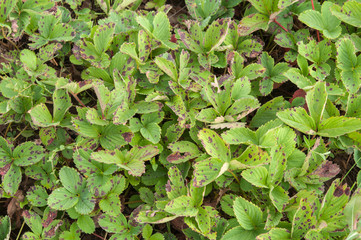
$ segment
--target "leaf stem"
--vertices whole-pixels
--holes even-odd
[[[237,183],[241,183],[240,182],[237,176],[229,169],[227,171],[231,173],[237,182]]]
[[[72,92],[70,92],[72,96],[76,99],[81,106],[86,107],[83,102],[79,99],[77,95]]]
[[[275,19],[273,21],[286,32],[289,32],[284,26]]]
[[[21,131],[13,140],[14,141],[26,130],[28,126],[24,126],[26,127],[22,130]]]
[[[24,227],[25,223],[25,221],[23,221],[23,222],[17,236],[16,240],[18,240]],[[32,209],[32,205],[29,210],[30,212]]]
[[[141,200],[136,200],[132,201],[124,202],[124,205],[128,204],[139,203],[143,203],[143,201]]]
[[[318,42],[320,42],[320,39],[319,30],[316,30],[316,31]],[[314,2],[315,1],[311,0],[312,8],[314,10],[315,10],[314,3]]]
[[[92,233],[92,235],[93,235],[103,240],[104,240],[104,238],[95,233]]]
[[[24,226],[25,225],[25,221],[23,221],[23,222],[17,236],[16,240],[18,240],[20,236]]]
[[[19,49],[15,43],[10,39],[6,37],[3,26],[1,29],[2,29],[2,34],[5,39],[9,42],[19,51]]]
[[[6,138],[7,136],[7,134],[12,124],[12,123],[11,121],[8,125],[7,129],[6,129],[4,137]]]

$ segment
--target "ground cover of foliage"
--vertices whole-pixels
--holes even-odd
[[[357,0],[334,0],[319,2],[315,0],[187,0],[183,1],[101,0],[0,0],[0,205],[0,239],[124,239],[167,240],[178,239],[245,240],[284,239],[361,239],[361,194],[360,190],[361,146],[361,36],[361,2]]]

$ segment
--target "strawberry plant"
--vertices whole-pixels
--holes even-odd
[[[3,210],[0,215],[0,239],[144,239],[148,240],[183,239],[227,240],[232,239],[335,239],[359,239],[361,235],[360,223],[361,145],[361,75],[360,3],[354,0],[324,1],[248,0],[191,0],[181,1],[99,0],[90,2],[81,0],[0,0],[0,203]]]

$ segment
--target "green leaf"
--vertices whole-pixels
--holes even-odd
[[[191,50],[191,51],[199,54],[204,52],[202,51],[204,51],[200,44],[197,43],[196,40],[192,39],[191,35],[185,31],[178,29],[178,35],[179,35],[181,40],[187,49]]]
[[[356,51],[355,47],[353,43],[350,39],[345,38],[341,40],[340,39],[340,43],[337,49],[337,67],[342,70],[341,75],[341,79],[347,90],[355,94],[360,87],[361,83],[361,58],[356,56]]]
[[[208,154],[215,158],[217,158],[223,161],[224,162],[230,162],[231,158],[231,156],[229,148],[223,140],[215,131],[208,129],[203,129],[199,131],[198,136],[198,137],[202,144]]]
[[[77,54],[83,59],[87,61],[94,67],[103,69],[108,67],[110,65],[110,61],[109,57],[105,52],[101,53],[98,53],[93,43],[85,40],[86,39],[82,39],[77,42],[75,46],[77,51],[76,54]]]
[[[356,117],[360,118],[361,116],[361,95],[351,94],[350,94],[348,98],[347,107],[345,116],[348,117]]]
[[[34,52],[27,49],[23,49],[20,54],[20,58],[21,62],[25,65],[26,68],[32,71],[36,71],[37,67],[37,58],[35,53]]]
[[[292,68],[282,74],[287,78],[293,83],[300,89],[306,89],[313,85],[314,83],[308,78],[302,75],[298,69]]]
[[[83,187],[83,182],[82,178],[78,172],[73,168],[70,168],[66,166],[63,166],[59,173],[60,182],[61,180],[62,184],[66,190],[73,194],[78,194],[82,191]]]
[[[77,213],[84,215],[88,214],[93,211],[93,210],[95,206],[95,200],[92,199],[92,195],[88,189],[89,188],[84,187],[78,195],[78,201],[74,207]]]
[[[338,117],[332,117],[322,121],[319,126],[317,134],[321,136],[328,137],[336,137],[350,133],[358,130],[361,129],[361,119],[355,118],[349,118],[342,116]]]
[[[318,213],[319,218],[318,219],[322,221],[322,220],[331,222],[330,218],[335,220],[333,221],[338,221],[335,219],[342,217],[344,213],[343,214],[343,210],[347,203],[348,202],[350,193],[349,188],[346,184],[342,185],[339,180],[340,179],[335,179],[332,184],[325,195],[325,196],[321,204],[321,207]]]
[[[251,80],[258,78],[258,77],[263,75],[266,70],[261,64],[255,63],[251,63],[253,64],[250,64],[245,67],[240,71],[239,75],[235,75],[238,77],[247,77]],[[236,62],[236,59],[235,60]],[[233,73],[233,70],[232,71]]]
[[[279,212],[283,212],[289,200],[288,192],[284,190],[281,186],[274,186],[276,187],[272,187],[270,191],[269,196],[273,204]]]
[[[171,151],[172,149],[172,154],[170,154],[167,158],[168,161],[172,163],[176,164],[188,161],[189,160],[198,157],[201,153],[198,148],[194,143],[187,141],[179,141],[169,144],[168,147]]]
[[[0,25],[3,25],[6,21],[10,13],[11,13],[13,9],[16,5],[17,1],[15,0],[1,0],[0,3]],[[6,234],[2,235],[0,236],[6,236],[4,235]]]
[[[12,196],[14,196],[18,189],[21,181],[22,180],[22,176],[20,167],[16,166],[17,165],[12,164],[6,174],[2,176],[2,185],[5,192]]]
[[[207,109],[203,109],[196,115],[196,119],[199,121],[209,123],[213,123],[218,116],[219,118],[219,115],[217,111],[213,108],[205,108]]]
[[[169,60],[170,57],[171,59],[171,57],[168,53],[168,58],[169,59],[164,58],[167,57],[167,55],[163,56],[165,57],[156,57],[154,61],[160,69],[173,79],[174,81],[178,81],[178,73],[173,59]]]
[[[149,123],[142,128],[141,127],[140,131],[144,138],[145,138],[151,142],[155,144],[159,142],[160,140],[161,132],[161,128],[156,123],[152,122],[150,123]]]
[[[360,12],[361,12],[361,3],[357,1],[354,0],[345,2],[342,8],[334,3],[330,8],[332,14],[342,21],[353,26],[360,28],[361,26]]]
[[[235,199],[237,196],[233,194],[227,194],[223,196],[220,202],[221,203],[222,211],[229,215],[230,216],[234,217],[233,203]]]
[[[212,216],[213,218],[212,212],[214,212],[214,209],[210,206],[203,206],[205,207],[200,207],[198,208],[198,212],[195,218],[195,219],[198,224],[199,229],[204,233],[208,233],[211,231],[212,223]]]
[[[149,205],[146,209],[147,210],[141,210],[137,216],[136,219],[137,222],[144,223],[163,223],[168,222],[178,217],[176,216],[174,216],[162,210],[156,210],[150,209]]]
[[[251,130],[248,128],[242,127],[244,128],[234,128],[222,133],[222,137],[226,143],[231,144],[253,144],[258,145],[258,139],[255,132]]]
[[[6,216],[8,215],[0,217],[0,237],[5,240],[10,240],[11,228],[11,221],[9,217],[10,216]],[[0,10],[2,10],[1,8],[1,4],[0,6]]]
[[[80,215],[80,216],[77,220],[77,224],[81,230],[85,233],[90,234],[94,232],[95,230],[95,225],[93,219],[88,215]]]
[[[232,99],[236,100],[246,96],[248,96],[251,91],[251,84],[248,77],[246,76],[241,78],[240,78],[235,81],[232,90]]]
[[[308,91],[306,96],[306,100],[310,115],[313,119],[316,125],[317,126],[318,126],[320,121],[321,121],[326,104],[327,98],[326,86],[325,82],[317,82],[312,90]]]
[[[163,44],[172,49],[176,48],[178,46],[177,45],[169,41],[171,36],[170,30],[171,28],[169,20],[166,13],[162,11],[161,11],[157,13],[154,18],[153,23],[154,30],[153,31],[153,35],[156,39],[161,41]]]
[[[111,176],[102,174],[100,173],[95,173],[88,177],[87,181],[89,190],[90,190],[92,194],[96,197],[102,197],[108,193],[111,190],[112,186],[111,180]]]
[[[223,174],[224,172],[228,170],[229,164],[229,163],[216,158],[209,158],[198,162],[194,165],[193,184],[196,187],[200,187],[205,186],[213,181]]]
[[[0,167],[4,167],[5,165],[11,161],[12,161],[12,152],[11,148],[14,146],[12,145],[9,146],[8,142],[2,137],[0,135]]]
[[[149,239],[151,237],[153,230],[152,226],[148,224],[146,224],[143,229],[142,232],[142,237],[145,239]]]
[[[102,24],[104,25],[99,25],[94,34],[94,46],[96,50],[99,55],[106,51],[108,49],[113,38],[115,23],[111,22],[107,23]]]
[[[110,123],[103,129],[100,135],[99,139],[100,143],[104,149],[109,149],[109,150],[121,147],[129,143],[133,137],[134,135],[127,126],[119,125],[115,125],[111,123]]]
[[[230,23],[230,19],[219,19],[217,20],[212,22],[212,23],[208,28],[205,34],[204,39],[204,48],[208,50],[208,52],[214,51],[217,47],[221,45],[225,39],[228,32],[229,25]]]
[[[185,186],[181,171],[175,166],[173,166],[169,169],[168,173],[168,177],[169,179],[166,185],[166,190],[168,198],[171,199],[171,200],[183,195],[187,195],[187,190]]]
[[[91,158],[96,161],[103,163],[110,164],[121,164],[126,161],[124,154],[119,150],[117,149],[113,150],[106,150],[94,152],[91,154]]]
[[[279,184],[282,180],[282,178],[287,166],[287,159],[286,154],[282,146],[276,146],[271,149],[271,153],[270,153],[272,160],[269,166],[269,177],[268,181],[269,185],[275,185]]]
[[[129,159],[140,161],[145,161],[149,160],[155,156],[159,153],[159,150],[157,146],[153,145],[145,145],[147,146],[138,147],[134,147],[128,152],[129,156]]]
[[[236,226],[229,230],[222,236],[221,240],[230,240],[249,239],[254,239],[262,232],[251,230],[253,231],[247,230],[240,226]]]
[[[300,108],[287,109],[283,111],[278,112],[277,114],[278,118],[288,125],[304,133],[312,135],[315,134],[316,126],[314,120],[309,116],[304,108],[298,107]]]
[[[233,207],[234,207],[234,212],[237,220],[241,227],[247,230],[251,230],[256,229],[258,225],[263,223],[262,216],[263,218],[263,214],[260,208],[257,206],[241,197],[239,197],[235,199]]]
[[[267,180],[268,172],[266,168],[262,166],[260,166],[250,169],[249,169],[242,171],[242,174],[241,174],[244,179],[253,185],[260,188],[268,188]]]
[[[37,105],[30,110],[29,109],[29,113],[34,124],[41,127],[46,127],[50,126],[57,125],[57,123],[53,123],[53,118],[48,109],[44,103],[41,103]]]
[[[233,167],[237,169],[243,169],[265,164],[269,163],[270,159],[270,158],[267,152],[262,150],[261,148],[253,144],[251,144],[251,145],[247,147],[245,151],[237,158],[231,161],[231,167]]]
[[[25,210],[23,213],[25,223],[27,224],[35,235],[40,236],[42,232],[42,229],[43,227],[41,223],[41,219],[39,215],[34,212]]]
[[[287,240],[291,239],[291,235],[289,230],[281,228],[273,228],[268,232],[260,235],[255,239],[260,240],[267,240],[272,239],[283,240]]]
[[[54,106],[53,113],[54,119],[52,120],[56,123],[59,122],[63,120],[64,116],[68,110],[72,105],[71,100],[66,90],[62,89],[57,89],[53,94],[53,98]]]
[[[297,210],[293,217],[292,226],[292,232],[291,230],[292,239],[302,239],[302,238],[306,233],[309,229],[312,229],[312,226],[316,224],[316,218],[312,216],[314,215],[315,204],[312,202],[317,201],[316,197],[313,193],[313,195],[301,199]]]
[[[309,10],[302,12],[299,16],[299,20],[301,21],[310,27],[321,31],[324,35],[326,37],[330,39],[334,39],[338,37],[341,33],[340,20],[331,14],[330,7],[334,4],[332,3],[327,1],[322,4],[321,13],[317,11],[313,10]]]
[[[359,219],[359,216],[361,212],[361,210],[359,202],[361,200],[360,191],[356,191],[347,204],[344,209],[344,214],[350,230],[353,231],[357,230],[357,225],[356,225]]]
[[[328,41],[324,40],[320,42],[316,42],[316,40],[311,40],[309,43],[305,44],[301,41],[298,45],[298,50],[300,55],[301,55],[310,61],[319,65],[326,62],[331,56],[332,52],[332,48]]]
[[[286,79],[283,75],[284,72],[289,69],[288,65],[286,63],[282,63],[274,64],[274,60],[267,52],[263,52],[260,58],[261,62],[261,63],[265,68],[266,70],[264,74],[263,79],[265,81],[270,81],[280,83],[284,82]],[[273,87],[273,82],[272,85]]]
[[[50,207],[55,209],[58,210],[65,210],[69,209],[73,207],[78,203],[79,199],[76,195],[70,192],[63,187],[56,189],[50,194],[47,202]]]
[[[277,118],[276,114],[280,111],[281,111],[287,107],[289,103],[284,100],[281,96],[273,99],[267,102],[260,107],[253,118],[252,119],[250,125],[251,128],[259,127],[264,124],[271,120],[277,119]]]
[[[140,199],[144,202],[151,205],[154,204],[154,196],[153,192],[148,188],[142,187],[140,189],[139,187],[139,191],[138,189]]]
[[[127,232],[128,226],[127,220],[125,217],[121,212],[120,214],[114,217],[104,214],[99,217],[99,223],[100,227],[110,233],[125,233],[126,230]]]
[[[170,29],[171,28],[169,20],[165,12],[161,11],[159,11],[154,17],[152,24],[147,17],[143,16],[137,16],[136,20],[147,32],[147,33],[151,35],[157,40],[161,42],[167,47],[173,49],[177,48],[177,45],[172,42],[169,41],[171,36]]]
[[[165,206],[164,210],[169,213],[173,214],[177,216],[194,216],[198,213],[198,209],[193,206],[193,202],[191,197],[189,196],[181,196],[172,200]]]
[[[189,13],[194,19],[201,20],[206,19],[211,16],[213,16],[217,12],[221,5],[221,0],[210,1],[204,0],[186,0],[185,2]]]
[[[110,164],[115,164],[124,169],[128,170],[129,174],[136,176],[141,176],[145,172],[145,168],[144,161],[149,159],[158,154],[158,149],[154,146],[147,146],[145,147],[140,147],[136,150],[131,151],[125,156],[121,151],[117,150],[119,149],[94,152],[91,154],[91,158],[99,162]]]
[[[267,30],[268,26],[269,18],[266,16],[260,13],[255,13],[244,17],[243,17],[238,26],[238,32],[240,36],[246,36],[260,29],[265,30]]]
[[[30,187],[30,189],[28,191],[26,196],[29,201],[33,206],[40,207],[46,206],[47,204],[48,193],[46,192],[45,188],[39,185],[37,185]]]
[[[106,213],[111,216],[116,216],[120,214],[121,207],[121,203],[119,197],[117,193],[111,193],[104,197],[102,198],[99,203],[99,207]]]
[[[237,120],[241,119],[249,113],[257,109],[260,105],[259,101],[256,98],[252,97],[242,97],[244,98],[237,99],[229,108],[226,112],[225,115],[238,115],[236,116],[235,116]]]

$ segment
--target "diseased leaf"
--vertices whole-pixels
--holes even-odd
[[[226,171],[228,170],[229,164],[229,163],[221,161],[220,159],[214,158],[210,158],[197,162],[194,166],[194,172],[193,185],[196,187],[200,187],[205,186],[210,183],[216,179]]]
[[[32,142],[25,142],[22,144],[18,145],[15,149],[13,153],[14,160],[14,164],[18,166],[28,166],[36,163],[42,160],[45,160],[45,153],[44,149],[40,146]]]
[[[230,151],[229,148],[223,140],[215,131],[207,129],[203,129],[199,131],[198,136],[203,146],[209,155],[210,155],[215,158],[217,158],[225,162],[229,162],[231,159]]]
[[[53,118],[45,104],[41,103],[32,108],[29,112],[30,115],[34,124],[41,127],[46,127],[50,126],[57,125],[57,123],[53,123]]]
[[[55,189],[49,196],[48,201],[47,201],[49,206],[57,210],[65,210],[69,209],[73,207],[77,204],[79,200],[77,196],[74,194],[62,187],[62,188]]]
[[[78,194],[82,190],[82,186],[83,180],[79,173],[73,168],[70,168],[65,166],[60,170],[59,175],[60,181],[61,181],[64,188],[73,194]]]
[[[20,185],[20,183],[22,179],[22,175],[20,167],[16,166],[17,165],[12,164],[6,173],[2,177],[2,185],[5,192],[12,196],[14,196],[18,189]]]
[[[238,32],[240,36],[246,36],[260,29],[265,30],[267,30],[268,26],[269,18],[266,16],[260,13],[254,13],[243,18],[238,26]]]
[[[166,205],[164,209],[165,211],[178,216],[194,216],[197,214],[198,210],[198,209],[193,206],[193,202],[191,197],[189,196],[181,196],[172,200]]]

